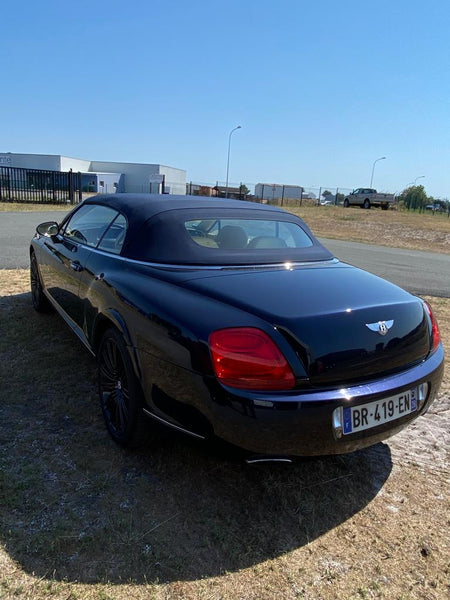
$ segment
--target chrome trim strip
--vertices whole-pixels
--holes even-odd
[[[167,426],[192,436],[199,439],[204,440],[206,439],[205,436],[200,435],[190,431],[182,427],[176,425],[156,415],[150,411],[144,408],[143,411],[145,413],[150,417],[158,421]]]
[[[246,459],[245,463],[250,464],[254,464],[266,462],[275,462],[290,463],[294,462],[290,459],[288,458],[284,458],[260,457],[262,458]]]
[[[56,311],[63,319],[73,332],[79,339],[90,353],[95,357],[95,353],[90,346],[88,341],[82,330],[73,320],[62,308],[45,289],[43,289],[44,293],[53,307]]]
[[[241,265],[206,265],[184,264],[177,265],[175,264],[151,262],[133,259],[92,247],[86,246],[92,252],[96,252],[104,256],[117,259],[126,262],[154,268],[172,271],[185,270],[185,271],[204,270],[252,270],[272,268],[277,269],[281,268],[286,269],[287,263],[290,267],[303,266],[310,266],[328,264],[335,264],[340,262],[337,258],[327,259],[329,260],[296,262],[286,261],[279,263],[251,264]]]

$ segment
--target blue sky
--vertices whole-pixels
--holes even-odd
[[[21,1],[3,3],[0,43],[2,64],[0,152],[49,153],[97,160],[160,163],[186,169],[188,180],[206,182],[225,181],[229,131],[239,124],[243,127],[232,134],[230,182],[274,182],[315,187],[368,187],[374,159],[387,156],[375,165],[374,188],[395,193],[418,177],[429,195],[450,198],[450,4],[448,0],[304,1],[192,0],[64,1]]]

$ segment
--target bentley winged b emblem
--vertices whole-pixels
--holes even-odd
[[[392,327],[394,323],[394,320],[389,320],[387,321],[381,321],[373,323],[366,324],[366,325],[370,330],[378,333],[383,336],[387,334],[388,332]]]

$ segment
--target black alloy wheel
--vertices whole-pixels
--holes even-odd
[[[363,208],[366,209],[370,209],[371,207],[371,205],[369,199],[366,198],[364,201]]]
[[[30,257],[30,278],[32,302],[33,308],[38,312],[47,312],[51,309],[51,305],[49,301],[45,295],[43,291],[40,277],[38,269],[37,260],[33,251]]]
[[[144,442],[148,436],[149,426],[142,410],[144,405],[142,392],[136,378],[124,340],[120,333],[114,329],[108,329],[103,336],[98,353],[98,381],[100,402],[107,429],[114,441],[123,446],[137,446]]]
[[[344,201],[344,207],[347,208],[349,207],[349,201],[350,200],[346,199]]]

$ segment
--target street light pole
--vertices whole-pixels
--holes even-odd
[[[241,128],[241,125],[238,125],[238,126],[231,130],[229,135],[228,148],[227,162],[226,181],[226,198],[228,198],[228,191],[229,171],[230,154],[231,142],[231,137],[234,131]]]
[[[378,161],[386,159],[387,158],[383,156],[375,160],[373,164],[372,171],[371,179],[370,184],[370,188],[372,188],[373,179],[374,173],[375,165]]]
[[[420,176],[416,178],[415,179],[415,180],[410,182],[410,183],[407,184],[407,187],[411,186],[415,186],[418,179],[426,177],[424,176]]]

